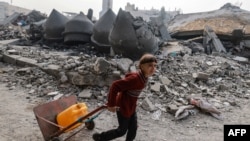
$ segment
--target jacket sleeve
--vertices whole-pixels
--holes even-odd
[[[136,89],[137,86],[136,85],[138,84],[138,80],[136,76],[137,75],[130,75],[122,79],[114,81],[111,86],[109,90],[108,97],[108,101],[107,106],[111,107],[115,106],[116,102],[116,97],[119,92],[121,92],[129,90]]]

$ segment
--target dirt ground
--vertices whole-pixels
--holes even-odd
[[[152,117],[153,113],[146,112],[141,109],[138,109],[138,114],[139,126],[136,141],[207,141],[223,141],[223,125],[228,124],[250,124],[250,104],[248,99],[237,99],[236,101],[238,106],[232,106],[222,110],[224,120],[220,121],[208,115],[201,113],[180,121],[175,121],[173,115],[163,112],[158,120],[154,120]],[[33,108],[39,104],[44,103],[45,99],[42,97],[33,97],[27,94],[25,89],[16,87],[16,88],[10,91],[2,81],[0,87],[1,94],[0,103],[0,123],[1,133],[0,131],[1,141],[40,141],[44,140],[36,119],[33,112]],[[70,141],[92,141],[91,137],[94,132],[99,132],[116,127],[117,123],[115,114],[105,111],[94,120],[96,125],[93,131],[85,130],[85,129],[71,138]],[[89,101],[87,104],[90,111],[96,108],[96,101]],[[69,136],[66,133],[59,136],[62,138]],[[124,137],[120,138],[114,141],[123,141]]]

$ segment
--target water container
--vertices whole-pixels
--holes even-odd
[[[76,121],[81,117],[86,116],[84,115],[88,114],[88,109],[85,103],[79,103],[75,104],[69,107],[57,115],[57,121],[58,125],[62,126],[61,130],[62,129],[68,127],[69,125]],[[78,123],[76,124],[67,130],[65,132],[69,131],[81,125],[83,123]]]

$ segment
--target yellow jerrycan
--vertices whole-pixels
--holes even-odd
[[[69,107],[63,111],[58,114],[57,117],[57,121],[58,125],[61,127],[61,131],[64,128],[68,127],[70,125],[76,121],[80,118],[88,114],[88,109],[85,103],[79,103],[75,104]],[[67,132],[76,128],[82,124],[82,122],[81,124],[80,122],[76,124],[70,128],[65,131],[66,132]]]

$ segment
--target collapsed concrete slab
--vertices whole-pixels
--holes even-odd
[[[184,38],[188,36],[193,36],[199,37],[197,36],[202,36],[203,30],[205,26],[206,25],[210,26],[219,37],[224,35],[228,35],[232,36],[232,31],[235,29],[243,29],[244,31],[244,36],[245,38],[249,37],[250,31],[250,12],[242,9],[229,3],[227,3],[218,10],[197,13],[185,14],[180,14],[176,16],[173,20],[168,23],[166,23],[170,32],[171,32],[171,36],[175,38]]]
[[[170,32],[171,37],[175,39],[180,39],[184,40],[197,39],[201,37],[206,39],[200,40],[196,40],[196,42],[203,43],[206,53],[210,54],[209,48],[214,48],[219,52],[228,53],[244,57],[249,58],[250,52],[245,43],[245,41],[250,39],[250,11],[244,10],[237,6],[228,3],[223,6],[220,9],[206,12],[195,13],[185,14],[181,14],[177,15],[174,19],[167,23],[166,24]],[[207,32],[205,26],[209,26],[213,31],[210,35],[213,34],[217,36],[209,43],[206,32]],[[208,46],[211,45],[211,47]]]
[[[5,26],[9,24],[13,24],[11,23],[15,21],[13,20],[15,20],[21,15],[23,14],[16,12],[14,13],[8,17],[4,19],[4,20],[0,22],[0,26]]]
[[[220,52],[227,53],[226,49],[224,47],[221,42],[218,38],[216,34],[214,32],[212,28],[208,26],[205,26],[204,32],[203,45],[207,54],[211,54],[214,49],[218,52]]]
[[[33,10],[26,15],[27,17],[27,22],[29,23],[33,23],[41,21],[47,18],[47,16],[46,15],[41,13],[41,12],[34,10]]]

